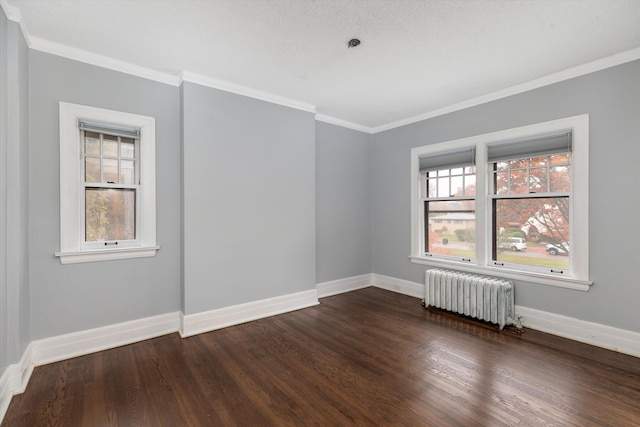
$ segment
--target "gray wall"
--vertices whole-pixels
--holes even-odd
[[[574,291],[522,282],[516,284],[516,304],[624,329],[640,332],[640,318],[637,307],[640,295],[637,267],[639,258],[637,248],[640,236],[637,220],[640,215],[640,198],[638,194],[638,160],[640,156],[640,61],[636,61],[503,99],[377,134],[372,137],[373,227],[373,269],[375,273],[422,283],[426,266],[412,265],[407,257],[410,253],[410,148],[419,146],[586,113],[590,114],[590,206],[582,207],[589,210],[590,226],[590,274],[595,283],[589,292]]]
[[[186,82],[182,84],[183,198],[183,278],[185,315],[298,292],[315,289],[315,203],[314,118],[313,114]]]
[[[321,122],[316,122],[316,282],[320,283],[370,273],[372,269],[371,258],[371,224],[370,135],[341,127]]]
[[[30,340],[29,329],[30,321],[29,288],[28,201],[29,180],[28,171],[28,48],[17,23],[8,20],[0,8],[0,170],[2,174],[0,181],[0,376],[4,372],[7,366],[18,362]]]
[[[180,133],[179,88],[73,61],[37,51],[30,51],[30,128],[29,175],[31,187],[29,192],[30,216],[29,227],[31,295],[31,333],[34,340],[180,310]],[[156,117],[157,229],[157,244],[162,247],[153,258],[147,258],[62,265],[54,253],[60,250],[59,175],[59,101],[63,101]]]

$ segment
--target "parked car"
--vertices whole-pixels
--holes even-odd
[[[527,245],[524,238],[516,237],[507,237],[509,238],[500,239],[498,243],[498,248],[503,249],[508,249],[516,251],[522,251],[527,249]]]
[[[568,255],[569,253],[569,243],[567,242],[561,242],[563,243],[555,244],[547,244],[546,247],[546,251],[551,255]]]

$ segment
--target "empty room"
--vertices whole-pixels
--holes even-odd
[[[640,274],[636,269],[640,211],[640,0],[0,0],[0,426],[340,426],[363,425],[452,426],[640,426]]]

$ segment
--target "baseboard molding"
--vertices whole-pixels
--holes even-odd
[[[373,274],[365,274],[361,275],[346,278],[320,283],[315,286],[318,292],[318,297],[322,298],[348,292],[372,286],[373,282]]]
[[[613,351],[633,356],[640,357],[640,333],[591,322],[517,305],[515,314],[523,316],[523,326],[532,329]],[[373,273],[371,277],[372,286],[418,298],[424,298],[425,286],[421,283],[413,282]],[[346,292],[357,289],[356,287],[350,288],[348,284],[362,282],[362,275],[317,285],[325,286],[336,294],[342,289]]]
[[[516,306],[516,314],[523,316],[523,326],[562,337],[640,358],[640,333],[630,331],[596,323],[525,307]]]
[[[53,337],[32,342],[33,348],[33,364],[38,366],[89,354],[157,337],[178,331],[180,319],[179,312],[169,313],[107,326]]]
[[[23,354],[19,363],[13,364],[8,366],[0,378],[0,422],[1,424],[13,396],[24,392],[34,367],[32,360],[32,344],[29,344]]]
[[[318,291],[315,289],[301,292],[242,304],[190,315],[185,315],[181,318],[180,333],[183,338],[263,318],[305,308],[319,304],[318,299]]]
[[[422,283],[413,282],[388,276],[373,273],[373,286],[418,298],[424,298],[425,290],[425,285]]]

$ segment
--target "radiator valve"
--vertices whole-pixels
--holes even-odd
[[[517,315],[515,321],[515,328],[516,332],[520,333],[524,332],[524,328],[522,324],[522,320],[523,316],[521,315]]]

